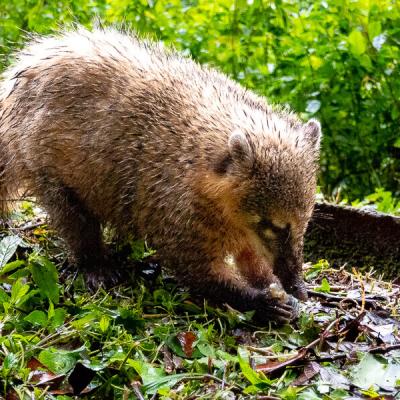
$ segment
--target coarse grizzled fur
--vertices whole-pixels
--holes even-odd
[[[151,43],[109,28],[90,31],[78,28],[48,37],[36,37],[17,55],[14,64],[5,71],[0,88],[0,196],[4,216],[8,199],[15,198],[21,190],[36,197],[47,211],[59,233],[65,239],[79,267],[86,271],[89,282],[111,279],[115,273],[105,260],[100,225],[112,225],[121,236],[132,231],[156,249],[163,265],[173,271],[176,277],[194,291],[210,299],[227,303],[242,310],[255,309],[258,319],[285,321],[293,317],[292,298],[285,291],[304,300],[306,293],[301,276],[303,236],[313,209],[320,138],[320,124],[313,119],[304,124],[292,113],[270,105],[262,98],[246,90],[221,73],[198,64],[157,43]]]

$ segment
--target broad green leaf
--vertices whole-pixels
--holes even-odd
[[[316,291],[320,292],[329,293],[331,290],[330,285],[327,279],[325,278],[323,278],[321,282],[321,285],[315,289]]]
[[[76,329],[80,330],[84,329],[97,319],[98,319],[98,313],[94,311],[88,313],[80,318],[75,320],[71,322],[71,325]]]
[[[366,46],[367,46],[365,38],[361,32],[357,30],[353,30],[350,34],[348,38],[348,42],[349,44],[350,50],[354,55],[358,57],[366,51]]]
[[[57,328],[61,326],[64,322],[67,313],[65,309],[61,308],[56,308],[51,318],[49,318],[50,324],[53,328]]]
[[[55,304],[59,302],[58,274],[58,272],[54,264],[45,257],[35,255],[30,258],[29,264],[33,279],[39,288],[40,292],[42,296],[47,298]]]
[[[376,20],[374,21],[369,22],[368,27],[368,35],[371,41],[376,37],[381,34],[382,30],[381,22]]]
[[[40,362],[44,365],[52,372],[56,374],[64,374],[70,371],[75,365],[79,356],[74,352],[70,352],[58,349],[47,349],[40,352],[38,358]]]
[[[174,376],[165,376],[165,371],[161,368],[157,368],[153,367],[150,363],[138,360],[128,359],[127,364],[133,367],[140,376],[142,380],[143,384],[142,388],[145,393],[152,394],[156,393],[159,388],[166,387],[170,387],[174,385],[181,379],[182,379],[180,375]]]
[[[165,373],[159,368],[156,369],[161,371],[154,374],[146,375],[145,373],[146,380],[146,384],[142,375],[139,370],[143,372],[143,367],[139,367],[138,363],[146,364],[140,361],[130,359],[126,362],[130,365],[135,368],[135,369],[141,377],[143,382],[142,389],[144,393],[149,394],[154,394],[160,389],[166,388],[170,388],[174,386],[183,379],[198,378],[204,377],[204,374],[198,373],[186,373],[170,375],[165,376]]]
[[[259,374],[251,368],[247,361],[245,361],[242,357],[238,356],[238,359],[241,370],[246,379],[253,385],[264,382],[264,380],[260,378]]]
[[[7,294],[5,290],[0,287],[0,304],[1,304],[5,302],[9,302],[10,300],[10,296]]]
[[[38,325],[42,327],[46,326],[48,321],[46,313],[40,310],[34,310],[23,319],[34,325]]]
[[[22,298],[27,294],[30,288],[30,286],[29,285],[25,283],[23,278],[19,278],[13,285],[11,291],[11,302],[16,305],[20,303]]]
[[[0,241],[0,269],[5,266],[14,254],[20,244],[22,243],[22,239],[18,236],[12,235],[14,236],[7,236]],[[0,270],[0,272],[2,272],[3,273],[4,272]]]
[[[143,259],[156,253],[156,251],[148,248],[147,243],[143,240],[138,240],[131,243],[131,251],[130,258],[134,260],[143,260]]]
[[[382,357],[377,357],[371,354],[367,353],[362,358],[358,365],[352,369],[351,376],[351,380],[354,385],[363,389],[375,388],[380,387],[389,390],[394,390],[396,383],[400,378],[400,364],[396,364],[388,361]]]
[[[17,367],[19,359],[17,355],[17,354],[9,352],[6,356],[5,356],[2,364],[2,368],[6,369],[4,370],[9,370],[15,367]]]
[[[25,261],[23,260],[15,260],[4,265],[4,267],[0,270],[1,274],[6,274],[20,268],[20,267],[25,265]]]
[[[163,369],[154,367],[149,363],[138,360],[128,359],[127,362],[129,365],[133,367],[140,376],[143,382],[143,384],[146,384],[153,381],[165,376],[165,371],[164,373]]]

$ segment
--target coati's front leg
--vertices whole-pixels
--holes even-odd
[[[183,280],[185,284],[189,286],[192,291],[218,303],[227,303],[240,311],[244,311],[255,310],[255,321],[262,323],[269,321],[274,321],[280,323],[286,323],[293,319],[295,313],[293,307],[290,303],[275,297],[268,287],[262,288],[256,288],[249,285],[245,278],[240,275],[236,269],[230,267],[224,260],[220,259],[205,265],[196,265],[190,272],[186,273]]]

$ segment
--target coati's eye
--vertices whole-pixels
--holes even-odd
[[[263,230],[263,234],[266,239],[272,240],[276,239],[276,233],[275,233],[271,230],[273,229],[267,228]]]
[[[271,229],[274,233],[278,234],[282,232],[287,230],[290,226],[289,224],[284,225],[284,226],[276,224],[275,224],[270,220],[266,218],[262,218],[259,222],[259,226],[265,229]]]
[[[272,221],[265,218],[262,218],[258,224],[258,225],[264,236],[265,237],[269,239],[275,239],[277,238],[281,240],[284,239],[288,238],[290,234],[290,225],[289,223],[284,226],[285,227],[279,226],[278,226],[272,222]]]

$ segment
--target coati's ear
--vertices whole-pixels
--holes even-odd
[[[237,130],[230,135],[228,142],[228,146],[230,155],[233,160],[242,162],[246,162],[250,161],[251,157],[251,148],[247,138],[241,131]]]
[[[214,166],[215,173],[216,172],[219,174],[224,174],[228,172],[230,168],[233,164],[247,165],[251,165],[251,147],[245,135],[241,131],[237,130],[230,135],[228,142],[228,150],[221,159],[220,158]]]
[[[319,122],[315,119],[311,119],[303,126],[304,136],[305,142],[309,145],[315,150],[319,150],[321,138],[321,127]]]

